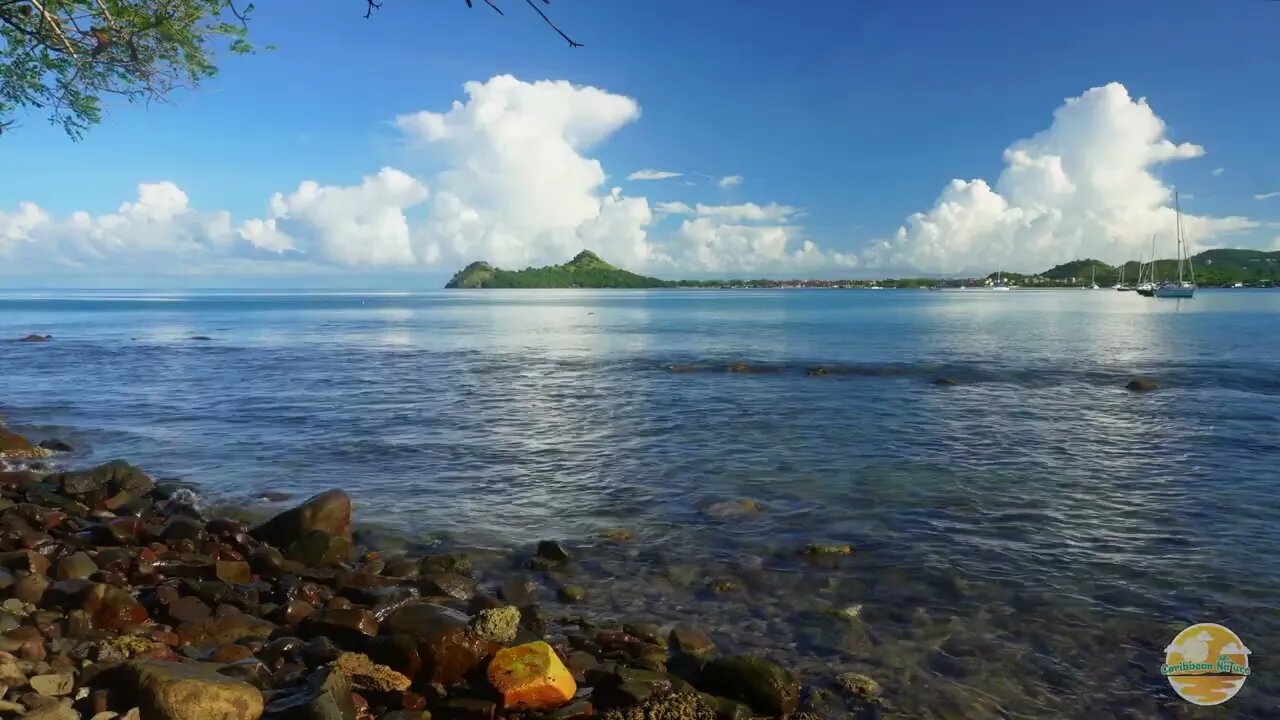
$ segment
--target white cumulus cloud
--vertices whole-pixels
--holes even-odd
[[[993,186],[981,179],[951,181],[929,210],[911,215],[894,237],[874,243],[863,255],[871,265],[946,273],[987,271],[996,265],[1036,272],[1073,258],[1094,257],[1113,262],[1139,257],[1154,235],[1166,255],[1173,252],[1175,216],[1171,189],[1151,172],[1162,163],[1201,157],[1205,150],[1197,144],[1172,142],[1166,136],[1166,126],[1144,99],[1132,99],[1123,84],[1112,83],[1069,99],[1055,111],[1049,128],[1012,144],[1004,153],[1005,167]],[[1242,217],[1213,218],[1184,214],[1185,233],[1194,246],[1224,235],[1256,227],[1258,223]]]
[[[1211,170],[1210,174],[1215,177],[1221,176],[1225,172],[1225,168],[1221,167],[1218,167]]]
[[[1253,196],[1255,200],[1265,200],[1273,198],[1280,197],[1280,191],[1273,191],[1275,192],[1260,193]]]
[[[681,177],[683,173],[678,172],[655,170],[657,169],[643,169],[634,172],[627,176],[628,180],[636,181],[659,180]]]
[[[15,212],[0,212],[0,256],[8,266],[83,268],[88,267],[110,268],[119,267],[142,270],[172,262],[199,263],[202,259],[227,254],[237,241],[227,212],[199,212],[190,207],[187,195],[172,182],[140,183],[136,200],[124,202],[115,212],[95,216],[78,211],[65,218],[56,218],[29,201],[19,203]]]
[[[719,179],[717,183],[720,187],[725,189],[736,186],[741,185],[744,179],[742,175],[728,175]]]

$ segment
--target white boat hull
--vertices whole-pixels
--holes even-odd
[[[1193,298],[1197,286],[1191,285],[1184,285],[1182,286],[1167,286],[1159,287],[1154,290],[1154,296],[1158,298]]]

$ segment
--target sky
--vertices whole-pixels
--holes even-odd
[[[276,0],[255,10],[250,36],[275,50],[220,59],[220,76],[159,106],[108,105],[108,118],[77,144],[33,112],[0,138],[0,286],[434,287],[473,259],[513,268],[563,262],[585,247],[622,267],[663,277],[868,277],[1036,272],[1076,258],[1137,259],[1156,242],[1161,257],[1175,254],[1173,188],[1177,187],[1191,250],[1213,247],[1280,249],[1280,49],[1280,3],[1267,0],[1092,0],[1054,4],[998,0],[969,3],[822,0],[801,4],[731,0],[556,0],[545,9],[584,48],[570,48],[520,0],[498,0],[503,17],[479,3],[389,1],[367,21],[362,1]]]

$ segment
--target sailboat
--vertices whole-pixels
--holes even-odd
[[[1096,264],[1091,266],[1091,283],[1088,287],[1089,290],[1097,290],[1100,288],[1096,283]]]
[[[997,278],[996,285],[992,289],[995,291],[1007,291],[1012,290],[1010,286],[1004,284],[1002,280],[1002,270],[999,264],[998,266]]]
[[[1117,291],[1132,291],[1133,288],[1125,284],[1124,279],[1126,262],[1122,262],[1119,269],[1119,279],[1114,289]]]
[[[1146,264],[1147,276],[1147,281],[1143,283],[1142,266],[1140,266],[1139,275],[1139,282],[1135,289],[1138,294],[1147,297],[1154,297],[1155,285],[1156,256],[1155,255],[1155,237],[1153,234],[1152,239],[1152,253],[1150,262]]]
[[[1197,288],[1194,276],[1194,266],[1186,260],[1186,244],[1183,234],[1178,196],[1175,190],[1176,233],[1177,237],[1177,256],[1178,278],[1177,282],[1166,282],[1155,288],[1154,296],[1158,298],[1192,298]],[[1190,266],[1190,281],[1184,280],[1184,266]]]

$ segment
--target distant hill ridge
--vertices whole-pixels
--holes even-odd
[[[656,278],[648,277],[617,268],[589,250],[583,250],[567,263],[557,265],[513,271],[497,268],[483,261],[473,262],[453,276],[445,287],[450,289],[491,288],[655,288],[668,286],[667,282]]]
[[[473,262],[455,274],[444,287],[451,289],[498,288],[628,288],[709,287],[744,284],[743,280],[684,280],[668,281],[641,275],[616,267],[589,250],[583,250],[567,263],[514,271],[498,268],[484,261]],[[1265,281],[1280,283],[1280,251],[1263,251],[1243,249],[1213,249],[1197,254],[1190,259],[1198,282],[1205,285],[1239,282],[1250,283]],[[1038,277],[1060,284],[1083,282],[1093,278],[1101,285],[1110,285],[1117,281],[1120,268],[1095,259],[1087,258],[1061,264],[1040,273]],[[1156,279],[1176,278],[1176,260],[1163,259],[1156,262]],[[1125,281],[1136,282],[1138,273],[1138,262],[1130,261],[1123,264]],[[1004,280],[1021,282],[1033,277],[1014,272],[1003,272]],[[932,284],[922,279],[898,281],[898,286]],[[745,283],[769,283],[762,280]]]
[[[1193,256],[1189,259],[1194,268],[1197,281],[1203,284],[1219,284],[1229,282],[1254,282],[1266,280],[1280,281],[1280,251],[1269,252],[1245,249],[1211,249]],[[1087,258],[1061,264],[1042,272],[1040,276],[1053,280],[1085,280],[1095,276],[1100,284],[1111,284],[1118,276],[1121,266],[1112,266],[1096,259]],[[1156,279],[1177,278],[1177,259],[1159,259],[1156,264]],[[1136,260],[1123,263],[1124,276],[1128,282],[1136,282],[1139,264]]]

